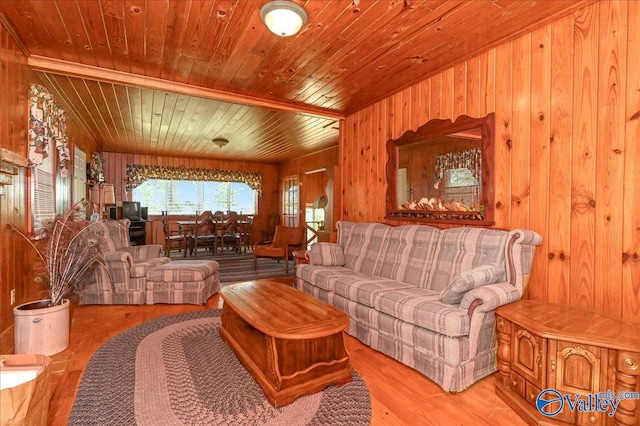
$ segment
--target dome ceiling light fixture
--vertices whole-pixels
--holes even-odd
[[[282,37],[288,37],[296,34],[307,21],[307,14],[303,7],[289,0],[274,0],[265,4],[260,11],[260,17],[270,31],[275,34]]]
[[[229,142],[229,140],[225,138],[221,137],[217,137],[213,139],[212,138],[212,142],[220,148],[222,148],[228,144]]]

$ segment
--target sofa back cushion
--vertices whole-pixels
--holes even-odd
[[[391,227],[387,233],[385,242],[381,248],[381,252],[372,271],[373,275],[411,284],[417,287],[424,287],[429,277],[439,236],[441,232],[438,228],[422,225],[405,225],[396,227]]]
[[[101,252],[121,251],[124,248],[130,247],[129,229],[130,225],[130,219],[121,219],[123,220],[111,221],[104,221],[98,222],[87,228],[89,231],[98,235],[102,238],[101,245]]]
[[[456,275],[482,265],[495,263],[505,265],[505,249],[508,232],[500,230],[477,228],[453,228],[441,231],[437,246],[432,271],[429,275],[426,289],[437,291],[441,291],[449,285]]]
[[[391,227],[387,225],[376,223],[357,223],[346,221],[339,221],[335,224],[338,230],[338,242],[343,248],[345,259],[345,267],[358,272],[366,272],[371,273],[374,271],[378,257],[381,251],[387,235]]]

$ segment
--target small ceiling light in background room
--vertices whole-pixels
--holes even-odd
[[[275,0],[267,3],[260,9],[260,16],[262,20],[271,32],[279,36],[286,37],[291,36],[296,34],[306,22],[307,18],[306,11],[299,5],[291,1],[285,0]]]
[[[220,148],[222,148],[228,144],[229,142],[226,138],[218,137],[213,139],[212,138],[212,142]]]

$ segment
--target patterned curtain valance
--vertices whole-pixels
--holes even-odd
[[[43,86],[32,84],[30,90],[28,153],[29,167],[36,167],[42,164],[43,160],[49,156],[50,144],[58,151],[60,174],[63,178],[68,176],[68,166],[70,159],[66,122],[66,114],[52,94]]]
[[[447,170],[461,168],[466,168],[470,170],[476,180],[480,181],[482,166],[482,148],[474,148],[469,150],[446,153],[436,156],[435,179],[434,188],[438,188]]]
[[[258,172],[248,172],[225,170],[195,169],[190,169],[183,167],[171,167],[140,165],[127,165],[126,191],[130,192],[135,188],[147,180],[152,179],[179,180],[209,181],[236,182],[245,183],[261,196],[262,194],[262,175]]]

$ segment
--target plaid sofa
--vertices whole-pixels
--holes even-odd
[[[541,243],[541,236],[532,231],[521,229],[510,231],[476,228],[456,228],[444,230],[424,225],[406,225],[395,227],[377,223],[360,223],[338,221],[338,242],[313,244],[307,254],[309,264],[299,265],[296,270],[296,285],[303,291],[347,313],[350,318],[348,333],[368,345],[421,372],[449,392],[462,391],[478,380],[496,371],[496,355],[494,311],[497,307],[518,300],[526,287],[536,246]]]

